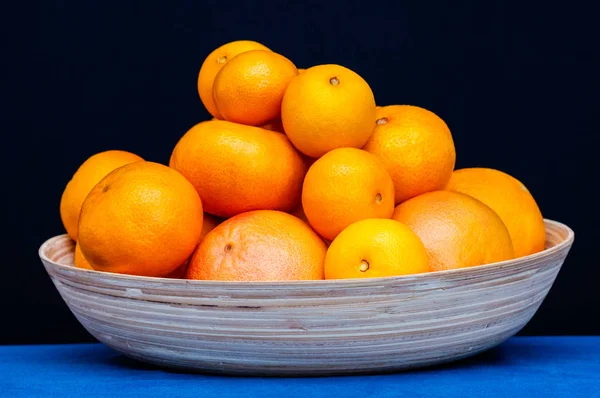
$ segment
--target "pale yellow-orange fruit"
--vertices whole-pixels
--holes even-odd
[[[325,279],[365,278],[395,276],[428,272],[430,270],[428,254],[421,240],[405,225],[391,219],[365,219],[352,224],[345,228],[331,243],[326,254],[325,265]]]

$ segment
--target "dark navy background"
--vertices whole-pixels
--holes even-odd
[[[370,83],[378,104],[415,104],[432,110],[447,122],[455,139],[458,167],[485,166],[504,170],[524,182],[535,196],[545,216],[569,224],[576,232],[576,243],[548,298],[522,334],[600,334],[598,320],[600,267],[594,244],[598,197],[598,40],[596,11],[567,3],[485,1],[455,4],[395,1],[306,1],[297,2],[167,1],[128,2],[106,1],[50,1],[5,3],[0,11],[2,84],[3,226],[0,299],[3,310],[0,344],[92,341],[68,310],[44,271],[36,252],[43,240],[63,232],[58,207],[63,187],[80,163],[96,152],[111,149],[131,150],[148,160],[166,163],[177,140],[192,125],[209,117],[196,94],[196,74],[205,56],[220,44],[239,39],[258,40],[303,67],[324,63],[339,63],[356,71]]]

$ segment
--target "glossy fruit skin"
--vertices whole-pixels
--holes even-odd
[[[468,267],[513,259],[514,251],[508,230],[498,215],[486,205],[470,196],[459,193],[447,191],[435,191],[420,195],[402,203],[396,207],[392,218],[405,224],[420,238],[429,254],[431,270],[436,271]]]
[[[281,104],[286,89],[291,81],[298,73],[296,67],[290,60],[275,52],[255,50],[240,54],[226,64],[219,72],[215,78],[213,88],[213,99],[218,111],[224,120],[255,126],[263,125],[270,121],[279,119],[281,115]]]
[[[432,112],[420,107],[405,105],[394,105],[377,108],[373,133],[363,149],[379,157],[385,165],[394,182],[396,203],[397,204],[416,196],[431,191],[443,189],[450,178],[455,165],[456,155],[454,143],[450,130],[444,121]]]
[[[281,115],[284,130],[296,148],[308,156],[317,158],[334,149],[345,147],[361,148],[368,140],[373,130],[375,117],[375,101],[371,89],[364,79],[351,70],[342,66],[333,64],[315,66],[307,69],[292,80],[285,93],[282,104]]]
[[[198,75],[197,86],[199,95],[202,102],[210,114],[217,119],[223,119],[217,109],[213,99],[213,86],[215,78],[219,71],[232,59],[236,56],[247,51],[258,50],[270,51],[267,47],[258,42],[246,40],[238,40],[222,45],[210,53],[203,62]]]
[[[331,241],[345,228],[356,221],[368,218],[391,218],[394,208],[394,188],[391,178],[382,163],[373,155],[363,150],[352,148],[340,148],[331,151],[313,163],[305,177],[302,192],[302,205],[305,213],[312,227],[325,239]]]
[[[79,227],[79,241],[83,255],[95,270],[133,275],[154,276],[166,276],[184,263],[192,253],[198,243],[202,231],[203,219],[203,212],[201,200],[192,184],[176,171],[166,166],[151,162],[137,162],[122,167],[110,173],[98,183],[90,193],[83,204]]]
[[[118,150],[110,150],[95,154],[84,161],[67,184],[61,197],[60,206],[60,211],[61,219],[65,228],[72,240],[77,241],[78,233],[79,216],[83,202],[91,190],[101,179],[114,170],[124,165],[139,161],[143,161],[143,159],[137,155],[130,152]]]
[[[242,125],[230,122],[216,120],[203,122],[191,128],[177,143],[170,160],[170,166],[184,175],[194,186],[202,199],[204,207],[207,212],[220,217],[230,217],[246,211],[265,209],[287,211],[299,204],[303,179],[306,172],[306,164],[285,135],[256,127]]]
[[[542,214],[535,200],[529,191],[519,180],[501,171],[487,168],[468,168],[455,171],[446,187],[447,190],[464,193],[481,201],[494,210],[500,217],[510,233],[516,257],[526,256],[543,250],[545,246],[546,235],[544,222]]]
[[[396,276],[429,272],[430,271],[428,254],[423,244],[416,234],[405,225],[391,219],[365,219],[352,224],[343,230],[333,241],[327,251],[325,262],[325,279],[364,278]]]
[[[326,252],[325,242],[305,223],[296,217],[286,213],[270,210],[259,210],[240,214],[225,221],[207,234],[192,256],[188,265],[186,277],[192,279],[230,281],[276,281],[299,280],[316,280],[323,279],[323,264]]]

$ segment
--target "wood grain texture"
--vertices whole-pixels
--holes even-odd
[[[251,375],[326,375],[382,372],[436,364],[469,356],[497,345],[516,333],[531,319],[551,287],[574,240],[574,232],[563,224],[546,219],[547,237],[546,251],[509,261],[476,267],[408,276],[358,280],[240,283],[234,282],[196,281],[130,276],[77,269],[72,266],[74,245],[66,234],[51,238],[41,246],[39,253],[45,268],[68,306],[84,327],[100,341],[130,357],[163,366],[198,371]]]

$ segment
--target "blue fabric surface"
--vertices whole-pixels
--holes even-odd
[[[179,373],[160,369],[131,360],[100,344],[28,346],[0,346],[0,397],[66,396],[105,397],[126,396],[147,398],[152,397],[267,397],[271,396],[334,397],[354,396],[358,397],[441,396],[445,397],[498,396],[520,397],[583,396],[589,397],[600,396],[600,337],[515,337],[494,349],[471,358],[438,367],[386,375],[309,378],[248,378]]]

